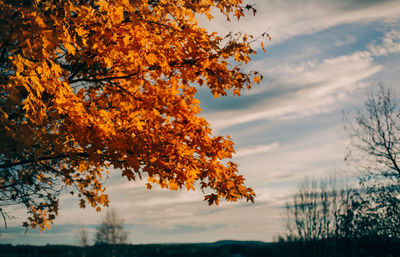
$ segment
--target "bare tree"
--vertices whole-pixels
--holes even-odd
[[[365,191],[360,197],[362,199],[362,203],[357,210],[358,214],[358,230],[361,236],[370,236],[390,238],[400,238],[400,108],[395,93],[389,88],[385,88],[381,82],[377,93],[370,93],[365,103],[364,108],[358,111],[356,115],[347,119],[345,131],[350,139],[350,152],[348,160],[352,161],[366,174],[361,177],[361,182]]]
[[[351,238],[354,233],[354,214],[353,207],[355,191],[342,186],[340,190],[335,178],[331,178],[326,180],[314,180],[306,179],[301,185],[297,193],[293,196],[292,201],[287,203],[286,207],[288,215],[286,241],[292,241],[300,243],[304,256],[327,256],[329,255],[336,256],[337,251],[336,246],[338,241],[343,242],[348,238]]]
[[[111,244],[109,245],[125,244],[127,240],[127,233],[123,227],[123,221],[118,216],[114,209],[108,210],[102,223],[97,229],[95,243],[98,244]]]
[[[88,246],[89,239],[89,235],[86,229],[84,228],[80,228],[76,233],[77,242],[79,246],[84,247]]]
[[[307,181],[303,183],[299,190],[293,197],[293,201],[287,205],[288,217],[288,229],[287,240],[299,242],[303,249],[304,256],[353,256],[352,250],[359,251],[359,243],[366,251],[371,243],[385,245],[384,249],[379,248],[376,256],[399,256],[400,222],[400,109],[396,98],[392,90],[385,88],[381,83],[378,93],[370,93],[364,107],[353,116],[347,119],[345,130],[350,140],[350,153],[346,156],[363,171],[360,181],[361,188],[355,189],[338,188],[335,181]],[[376,255],[370,252],[371,257]]]
[[[348,156],[350,160],[357,161],[357,165],[361,167],[369,172],[370,177],[377,177],[381,176],[400,183],[400,114],[400,109],[395,95],[391,89],[386,87],[381,83],[379,87],[378,93],[370,93],[366,101],[363,109],[359,110],[355,116],[348,118],[345,127],[345,131],[348,137],[351,141],[350,146],[350,150]]]
[[[77,243],[82,249],[82,257],[85,257],[86,255],[86,249],[89,243],[89,236],[88,231],[84,228],[80,228],[76,233],[76,239]]]

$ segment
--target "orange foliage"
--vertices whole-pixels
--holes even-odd
[[[109,202],[101,181],[105,171],[118,172],[132,181],[146,173],[149,188],[155,183],[172,190],[184,188],[193,191],[197,181],[201,189],[211,189],[212,193],[204,198],[211,204],[218,203],[220,197],[232,201],[242,198],[252,201],[255,194],[252,189],[244,186],[244,179],[238,172],[236,163],[224,161],[234,154],[233,143],[229,138],[213,137],[207,121],[197,115],[200,111],[199,102],[196,98],[196,85],[207,86],[215,97],[226,95],[229,89],[239,96],[242,90],[263,79],[257,72],[244,72],[242,67],[255,52],[249,43],[253,40],[250,36],[239,34],[222,38],[197,25],[196,15],[203,14],[211,18],[211,8],[218,8],[228,19],[231,15],[239,18],[243,15],[242,0],[29,0],[12,1],[0,0],[0,141],[0,171],[4,174],[0,181],[1,201],[25,203],[31,216],[25,225],[45,229],[58,213],[58,196],[63,188],[68,188],[81,199],[80,206],[91,205],[99,210]]]

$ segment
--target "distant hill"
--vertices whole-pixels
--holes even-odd
[[[220,240],[222,241],[218,241],[210,244],[217,245],[233,245],[237,244],[242,245],[260,245],[275,244],[273,243],[268,243],[260,241],[248,241],[230,240]]]
[[[14,246],[9,244],[5,245],[0,245],[0,257],[82,257],[109,257],[113,256],[120,257],[154,257],[158,256],[167,257],[188,257],[192,256],[199,257],[241,257],[276,256],[282,257],[282,251],[280,251],[278,245],[274,243],[268,243],[257,241],[246,241],[225,240],[211,243],[157,244],[131,245],[97,245],[86,247],[85,249],[76,246],[60,245],[34,246],[26,245],[20,245]]]
[[[8,244],[0,245],[0,257],[290,257],[319,257],[323,256],[342,257],[349,257],[368,256],[373,257],[396,256],[400,256],[400,240],[381,241],[375,238],[355,241],[347,240],[342,242],[333,240],[323,241],[297,242],[289,242],[269,243],[258,241],[246,241],[224,240],[211,243],[159,244],[127,245],[106,245],[106,244],[90,246],[83,248],[75,246],[63,245],[31,246],[29,245],[19,245],[15,246]]]

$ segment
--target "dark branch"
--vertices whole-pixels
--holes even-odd
[[[89,154],[85,153],[75,153],[73,154],[64,154],[53,156],[46,156],[40,157],[36,159],[28,159],[10,163],[6,163],[0,164],[0,168],[9,168],[21,165],[32,163],[39,161],[53,160],[62,159],[70,157],[78,156],[79,157],[89,157]]]

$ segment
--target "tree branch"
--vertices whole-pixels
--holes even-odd
[[[11,163],[6,163],[0,164],[0,168],[8,168],[21,165],[32,163],[37,161],[54,160],[61,159],[73,156],[85,157],[89,157],[89,154],[85,153],[77,153],[72,155],[68,154],[64,154],[53,156],[46,156],[40,157],[36,159],[28,159],[15,162]]]

